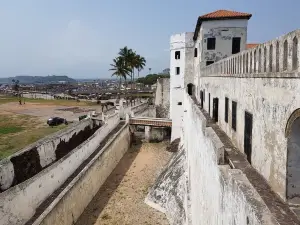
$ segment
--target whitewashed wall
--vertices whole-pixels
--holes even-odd
[[[36,208],[49,196],[66,181],[69,176],[77,169],[79,165],[93,153],[104,139],[119,123],[119,113],[114,114],[105,117],[105,124],[100,128],[88,139],[65,156],[30,179],[13,187],[2,193],[0,193],[0,225],[21,225],[23,224],[34,215]]]
[[[197,225],[233,225],[231,224],[245,225],[249,224],[256,225],[269,224],[267,225],[275,224],[268,209],[256,191],[252,186],[245,176],[240,170],[232,169],[225,165],[221,165],[223,160],[222,151],[223,147],[211,127],[206,128],[206,121],[204,116],[196,105],[194,105],[191,98],[185,93],[184,102],[184,108],[186,111],[184,114],[183,138],[182,142],[187,153],[188,170],[188,188],[190,192],[189,212],[190,218],[190,224]]]

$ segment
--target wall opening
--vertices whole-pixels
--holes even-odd
[[[252,51],[250,54],[250,63],[249,72],[251,73],[253,71],[252,68],[252,59],[253,61],[252,56]]]
[[[275,62],[276,67],[275,69],[277,73],[278,71],[279,73],[279,42],[277,42],[276,45],[276,64]]]
[[[216,38],[208,38],[207,41],[207,50],[214,50],[215,48],[216,42]]]
[[[209,94],[209,117],[210,115],[210,92]]]
[[[251,113],[247,112],[245,112],[245,119],[244,136],[244,153],[246,154],[248,162],[251,164],[252,152],[252,135],[253,121],[253,117]]]
[[[295,204],[300,204],[300,173],[299,175],[300,167],[300,116],[300,109],[296,109],[292,114],[288,120],[286,128],[287,146],[287,152],[286,185],[286,198],[288,203]]]
[[[248,69],[249,65],[248,64],[248,53],[246,53],[246,61],[245,66],[246,72],[247,74],[249,70]]]
[[[178,105],[182,105],[182,102],[178,102],[177,106]]]
[[[180,51],[175,51],[175,58],[176,60],[180,59]]]
[[[225,122],[228,123],[228,114],[229,100],[226,96],[225,98]]]
[[[256,65],[257,60],[257,56],[256,58],[257,53],[255,49],[254,54],[254,68],[253,72],[256,73],[257,71],[256,67],[257,63]]]
[[[237,109],[237,102],[233,101],[232,101],[232,128],[235,132],[236,130],[236,119],[237,121],[236,115],[237,111],[236,113]]]
[[[194,50],[194,57],[197,57],[198,56],[198,52],[196,47]]]
[[[203,108],[203,99],[204,101],[203,96],[203,91],[200,91],[200,98],[201,106],[200,104],[201,108]]]
[[[273,59],[273,45],[270,46],[269,55],[269,71],[272,72],[273,68],[272,69]]]
[[[187,91],[190,96],[194,95],[194,85],[192,83],[188,83],[190,84],[187,84]]]
[[[292,69],[295,70],[298,68],[298,41],[297,37],[294,37],[293,42],[292,58]]]
[[[218,122],[218,109],[219,99],[217,98],[213,98],[213,118],[215,122]]]
[[[288,43],[286,39],[283,46],[283,71],[287,70],[288,56]]]
[[[206,66],[210,65],[214,63],[214,61],[206,61]]]
[[[262,62],[261,55],[261,47],[259,50],[258,63],[258,73],[261,73],[261,60]]]
[[[266,71],[267,65],[266,67],[267,61],[266,63],[267,55],[267,49],[268,48],[264,47],[264,55],[263,53],[264,60],[263,65],[264,63],[263,72],[268,72]]]
[[[179,75],[180,73],[180,67],[176,67],[176,75]]]
[[[240,52],[240,48],[241,38],[239,37],[233,37],[232,40],[232,54],[235,54]]]

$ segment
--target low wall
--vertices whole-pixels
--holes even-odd
[[[14,154],[0,161],[0,191],[3,191],[32,177],[54,162],[61,158],[92,135],[100,126],[100,123],[95,123],[91,120],[86,120],[69,126],[68,128],[46,137],[28,146]]]
[[[89,163],[73,180],[65,189],[33,224],[36,225],[40,224],[45,225],[52,225],[56,224],[63,225],[70,225],[74,224],[110,174],[128,149],[130,144],[130,133],[128,124],[125,124],[109,143],[106,144],[103,148]]]
[[[9,224],[19,225],[23,224],[34,215],[35,211],[40,204],[67,180],[68,177],[77,169],[79,165],[93,153],[104,139],[119,123],[119,117],[117,113],[106,117],[105,124],[100,128],[90,137],[85,141],[53,164],[31,178],[7,190],[0,194],[0,218],[0,224],[3,225],[11,225]]]

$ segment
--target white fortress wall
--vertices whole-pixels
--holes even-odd
[[[227,224],[237,224],[242,225],[253,224],[257,225],[264,224],[275,224],[267,207],[263,201],[242,172],[237,169],[232,169],[228,166],[224,165],[224,147],[221,141],[211,127],[206,127],[206,122],[203,115],[198,106],[194,104],[190,96],[185,93],[184,108],[185,106],[184,121],[184,147],[187,153],[188,175],[188,184],[190,192],[190,212],[192,224],[210,225]]]
[[[77,169],[79,165],[93,153],[104,139],[120,122],[119,114],[116,113],[105,117],[105,124],[94,133],[93,135],[80,145],[56,162],[33,177],[1,193],[0,192],[0,197],[2,200],[0,203],[0,217],[1,225],[8,225],[12,224],[19,225],[23,224],[34,215],[36,208],[49,196],[66,181],[69,176]]]

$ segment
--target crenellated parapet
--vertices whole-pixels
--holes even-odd
[[[219,76],[242,77],[299,77],[300,65],[299,61],[300,49],[299,43],[300,39],[300,30],[296,30],[276,39],[267,42],[258,46],[231,56],[215,63],[201,68],[201,76]]]

